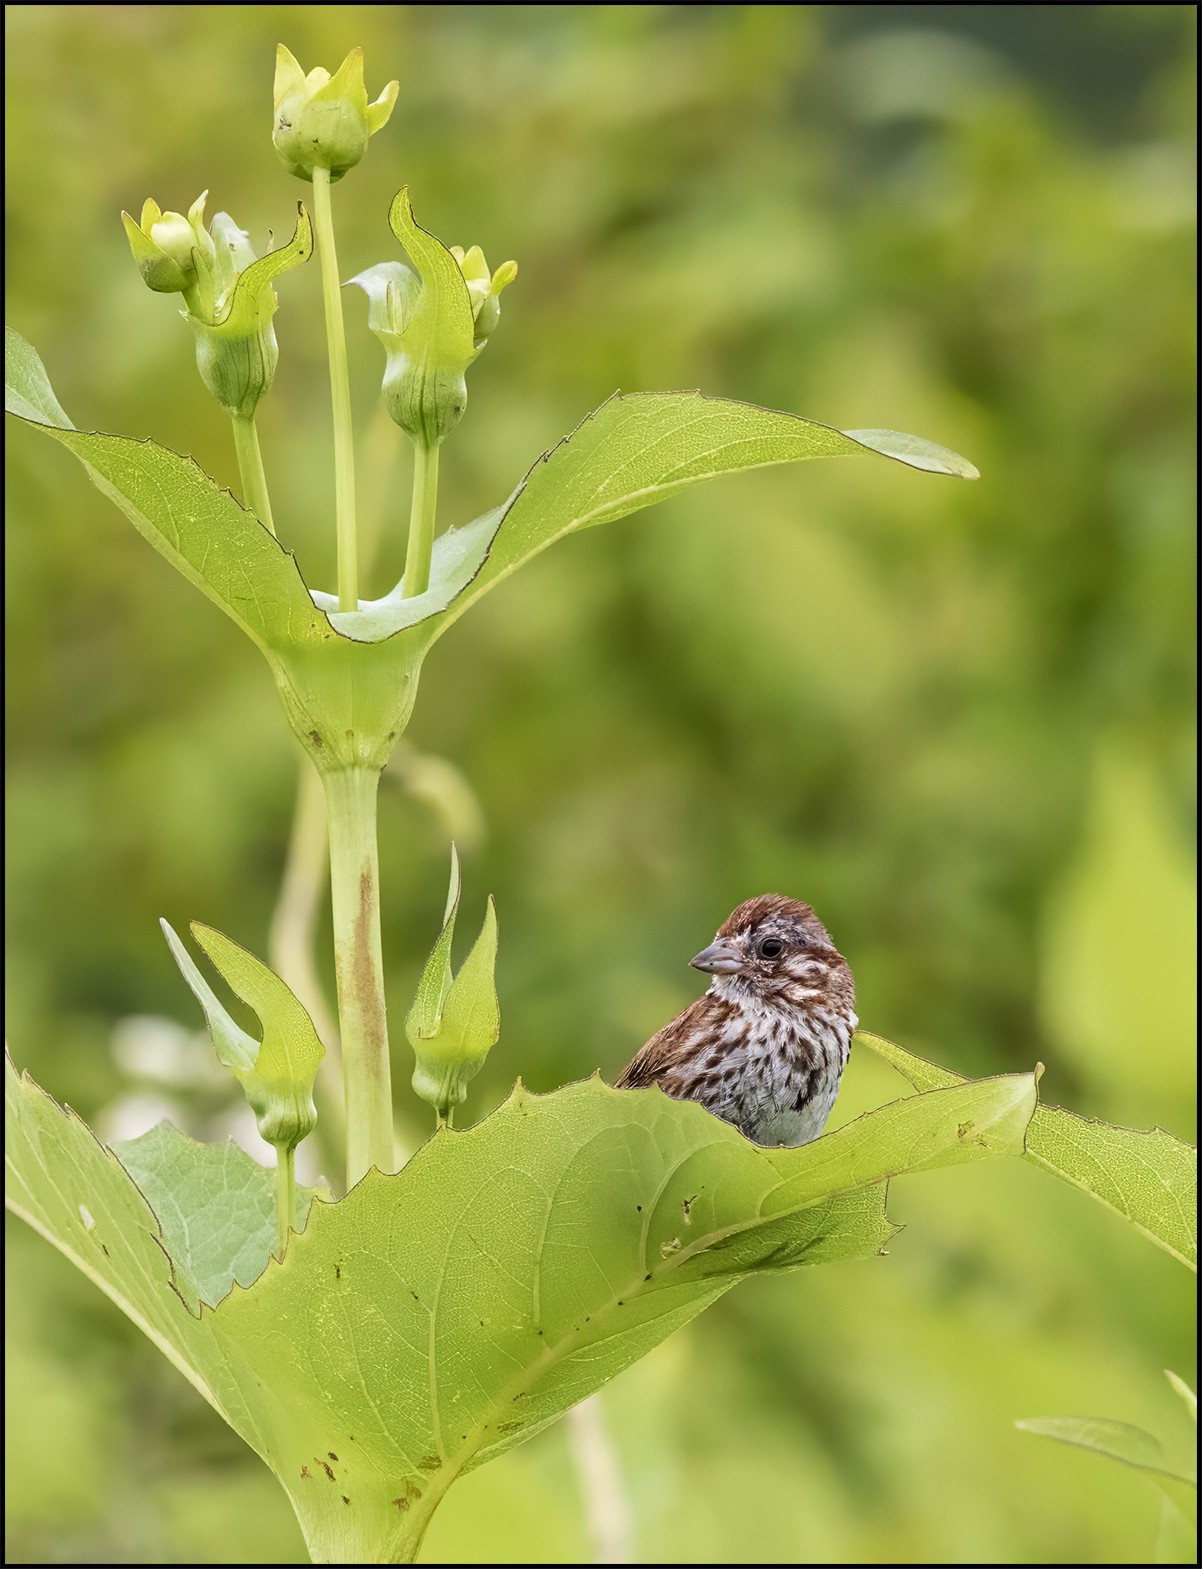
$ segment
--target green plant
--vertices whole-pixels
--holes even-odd
[[[464,412],[467,369],[493,330],[512,263],[490,273],[477,250],[456,254],[417,226],[405,191],[393,202],[389,222],[417,271],[387,262],[358,276],[387,357],[385,403],[416,449],[415,484],[404,575],[389,596],[364,604],[358,594],[353,449],[329,187],[387,117],[390,98],[369,106],[354,55],[331,81],[305,79],[286,55],[277,81],[277,128],[290,169],[312,178],[330,357],[337,482],[338,595],[311,594],[274,530],[253,415],[275,372],[273,280],[312,246],[303,208],[290,246],[253,262],[231,224],[145,210],[130,239],[151,288],[184,296],[204,382],[231,414],[246,508],[165,448],[72,428],[30,346],[9,337],[9,408],[74,452],[146,537],[243,628],[267,657],[290,724],[321,778],[328,808],[347,1129],[347,1196],[336,1202],[291,1192],[289,1157],[311,1116],[307,1097],[319,1056],[295,998],[240,948],[205,928],[196,937],[263,1026],[260,1044],[234,1024],[177,942],[172,946],[208,1013],[220,1055],[239,1075],[280,1158],[277,1194],[250,1163],[161,1130],[109,1155],[26,1082],[11,1076],[12,1205],[102,1285],[277,1472],[319,1561],[391,1561],[414,1556],[431,1512],[457,1474],[527,1437],[747,1274],[876,1252],[890,1233],[883,1206],[889,1176],[1022,1149],[1036,1095],[1032,1076],[970,1084],[922,1082],[936,1071],[877,1041],[923,1090],[802,1151],[757,1151],[697,1109],[588,1082],[541,1098],[520,1091],[476,1129],[438,1134],[395,1176],[374,815],[377,776],[409,719],[423,659],[438,637],[483,593],[562,535],[635,511],[703,479],[802,458],[875,452],[921,469],[969,477],[973,468],[943,448],[885,431],[838,432],[791,416],[681,393],[612,398],[528,473],[501,508],[435,540],[439,449]],[[1038,1112],[1053,1136],[1043,1161],[1097,1193],[1184,1259],[1193,1251],[1181,1204],[1189,1157],[1175,1140]],[[449,978],[457,873],[446,921],[409,1020],[421,1090],[446,1122],[470,1072],[495,1039],[492,918],[455,982]],[[312,138],[331,137],[323,163],[295,145],[306,116],[329,109]],[[1097,1175],[1098,1153],[1121,1145],[1131,1162]]]
[[[1162,1520],[1157,1562],[1192,1563],[1197,1562],[1197,1478],[1166,1461],[1160,1441],[1150,1432],[1128,1423],[1104,1418],[1029,1418],[1016,1424],[1022,1430],[1101,1455],[1147,1476],[1159,1489],[1162,1499]],[[1196,1426],[1197,1404],[1195,1392],[1173,1372],[1165,1370],[1170,1385],[1181,1398]]]

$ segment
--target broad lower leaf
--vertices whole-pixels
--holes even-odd
[[[1197,1488],[1193,1479],[1164,1466],[1162,1445],[1153,1435],[1138,1427],[1112,1419],[1063,1417],[1028,1419],[1015,1423],[1018,1428],[1072,1446],[1087,1449],[1147,1474],[1168,1500],[1196,1526],[1197,1506]]]
[[[316,1560],[385,1563],[411,1553],[434,1507],[457,1475],[528,1437],[629,1364],[747,1274],[875,1254],[891,1235],[884,1213],[885,1182],[896,1173],[1019,1151],[1036,1096],[1031,1076],[984,1081],[897,1102],[801,1149],[761,1150],[693,1104],[671,1101],[655,1090],[618,1092],[594,1080],[539,1097],[518,1088],[504,1105],[471,1131],[438,1133],[396,1176],[372,1172],[339,1204],[314,1203],[283,1264],[272,1262],[249,1291],[236,1286],[214,1311],[191,1313],[174,1281],[215,1282],[217,1245],[201,1223],[162,1225],[115,1155],[8,1065],[9,1204],[79,1265],[145,1330],[274,1470],[291,1497]],[[210,1157],[181,1137],[171,1159],[203,1163]]]
[[[277,1206],[274,1175],[231,1142],[219,1145],[198,1144],[164,1121],[139,1137],[113,1145],[113,1152],[137,1185],[158,1220],[165,1249],[175,1265],[174,1286],[194,1311],[202,1302],[212,1308],[228,1295],[234,1283],[247,1288],[261,1275],[277,1242]],[[293,1230],[303,1231],[313,1196],[311,1189],[296,1189]]]
[[[1197,1149],[1161,1129],[1132,1129],[1085,1118],[1062,1109],[1040,1106],[1032,1118],[1026,1145],[1027,1158],[1111,1208],[1163,1249],[1197,1271]],[[888,1061],[920,1091],[966,1082],[961,1076],[921,1059],[883,1038],[862,1032],[855,1037]]]

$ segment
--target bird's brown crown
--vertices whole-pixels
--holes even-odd
[[[739,937],[769,922],[800,928],[815,946],[834,948],[833,943],[825,927],[808,904],[779,894],[765,894],[748,900],[738,906],[718,930],[718,938]]]

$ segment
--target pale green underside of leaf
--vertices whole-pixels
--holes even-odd
[[[1102,1455],[1148,1475],[1170,1501],[1196,1526],[1197,1494],[1196,1483],[1190,1478],[1173,1471],[1164,1465],[1162,1445],[1153,1435],[1136,1426],[1111,1419],[1066,1417],[1029,1419],[1015,1423],[1020,1429]]]
[[[176,932],[165,919],[160,919],[160,925],[172,955],[186,983],[203,1010],[216,1055],[221,1063],[236,1073],[253,1071],[259,1052],[259,1042],[236,1023],[194,961]]]
[[[877,453],[928,472],[975,478],[974,466],[945,448],[902,433],[867,431],[850,434],[792,415],[689,392],[616,395],[581,423],[574,433],[537,461],[505,505],[436,540],[429,591],[407,600],[394,594],[352,612],[338,613],[333,595],[309,593],[293,557],[232,495],[212,482],[194,462],[151,442],[73,429],[60,409],[36,352],[13,329],[6,329],[6,409],[61,442],[83,462],[91,477],[157,550],[231,616],[265,650],[281,655],[321,646],[339,635],[355,644],[378,643],[419,625],[420,632],[396,648],[396,659],[411,663],[476,599],[554,541],[581,529],[622,517],[706,480],[755,468],[819,457]]]
[[[394,1177],[371,1173],[339,1204],[315,1203],[283,1266],[273,1261],[249,1291],[237,1285],[215,1311],[190,1312],[179,1292],[201,1295],[219,1279],[221,1243],[184,1210],[192,1181],[214,1215],[240,1180],[236,1162],[226,1187],[210,1153],[176,1135],[177,1175],[140,1168],[164,1209],[164,1228],[118,1161],[84,1125],[8,1067],[8,1202],[108,1292],[275,1470],[292,1498],[316,1557],[345,1538],[355,1508],[355,1552],[390,1553],[459,1473],[529,1436],[618,1372],[747,1274],[874,1254],[892,1234],[884,1213],[885,1181],[898,1173],[1019,1151],[1036,1095],[1031,1076],[991,1080],[896,1102],[801,1150],[761,1150],[693,1104],[672,1102],[656,1091],[614,1091],[596,1079],[541,1097],[519,1090],[471,1131],[438,1134]],[[240,1254],[226,1265],[239,1279],[255,1265]]]
[[[1026,1145],[1026,1157],[1106,1205],[1191,1269],[1197,1270],[1197,1149],[1161,1129],[1137,1130],[1085,1118],[1062,1109],[1040,1106],[1032,1118]],[[932,1064],[879,1037],[862,1032],[856,1037],[899,1070],[919,1092],[966,1082],[961,1076]]]
[[[277,1204],[274,1174],[233,1143],[203,1145],[189,1139],[165,1121],[137,1138],[113,1145],[113,1152],[137,1185],[160,1223],[164,1247],[175,1265],[175,1287],[194,1311],[201,1302],[214,1307],[228,1295],[234,1282],[248,1288],[261,1275],[278,1240]],[[303,1231],[313,1195],[310,1189],[297,1187],[293,1223],[296,1232]]]

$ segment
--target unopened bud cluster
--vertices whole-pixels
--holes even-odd
[[[203,222],[207,191],[194,202],[187,216],[162,210],[148,198],[138,223],[127,213],[121,214],[132,252],[144,281],[155,292],[181,294],[185,307],[183,314],[194,332],[198,370],[209,392],[233,415],[248,419],[272,384],[278,360],[278,346],[272,320],[277,304],[272,278],[309,258],[312,248],[311,228],[303,208],[299,209],[297,228],[290,243],[257,261],[248,236],[227,213],[218,213],[207,231]]]

